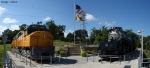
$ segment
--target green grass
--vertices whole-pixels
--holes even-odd
[[[72,45],[73,43],[61,41],[62,40],[54,40],[54,46],[59,46],[68,45]]]
[[[4,58],[4,45],[0,44],[0,58]],[[6,44],[6,50],[10,50],[11,48],[11,44]],[[4,60],[0,59],[0,63],[3,61]],[[1,68],[2,68],[2,65],[0,64],[0,67]]]

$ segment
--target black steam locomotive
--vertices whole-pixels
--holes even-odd
[[[122,27],[111,27],[109,30],[108,36],[108,40],[102,41],[100,43],[98,49],[97,49],[101,56],[102,55],[123,55],[132,51],[135,50],[136,47],[135,44],[134,40],[124,31],[123,31]]]

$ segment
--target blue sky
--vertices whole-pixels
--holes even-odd
[[[136,33],[138,34],[137,31],[142,29],[145,30],[144,35],[146,36],[150,35],[150,0],[1,0],[0,5],[0,35],[2,31],[8,28],[12,30],[19,29],[18,25],[24,24],[31,25],[29,24],[35,23],[39,21],[42,21],[44,25],[47,21],[52,20],[54,20],[56,25],[64,25],[66,26],[65,35],[67,35],[67,33],[75,31],[74,30],[74,23],[76,23],[75,25],[75,29],[82,29],[82,22],[81,22],[74,20],[75,16],[74,2],[79,5],[86,14],[86,22],[85,20],[86,26],[86,30],[90,33],[92,28],[94,27],[98,29],[102,27],[104,25],[109,28],[110,27],[115,26],[119,26],[123,28],[124,30],[127,29],[131,29]],[[16,3],[11,3],[11,1],[16,1]],[[8,2],[7,4],[2,2],[3,1]]]

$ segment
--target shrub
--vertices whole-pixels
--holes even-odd
[[[82,57],[86,57],[86,51],[81,51],[81,55]]]
[[[59,54],[59,51],[55,51],[55,54]]]
[[[92,51],[88,50],[85,51],[89,54],[92,54]]]
[[[83,48],[82,51],[86,51],[87,50]]]
[[[64,50],[60,50],[62,51],[58,51],[60,52],[60,56],[63,57],[65,56],[65,51]]]

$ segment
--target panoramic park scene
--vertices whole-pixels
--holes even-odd
[[[125,0],[119,1],[120,0],[113,1],[109,0],[105,1],[103,0],[89,1],[91,0],[85,1],[76,0],[70,1],[60,1],[56,0],[36,1],[38,2],[28,0],[24,1],[20,1],[16,0],[17,1],[7,0],[9,1],[2,0],[0,3],[0,16],[1,20],[0,27],[0,68],[143,68],[150,67],[150,34],[149,29],[150,29],[149,25],[150,19],[150,0],[139,1],[141,0]]]

